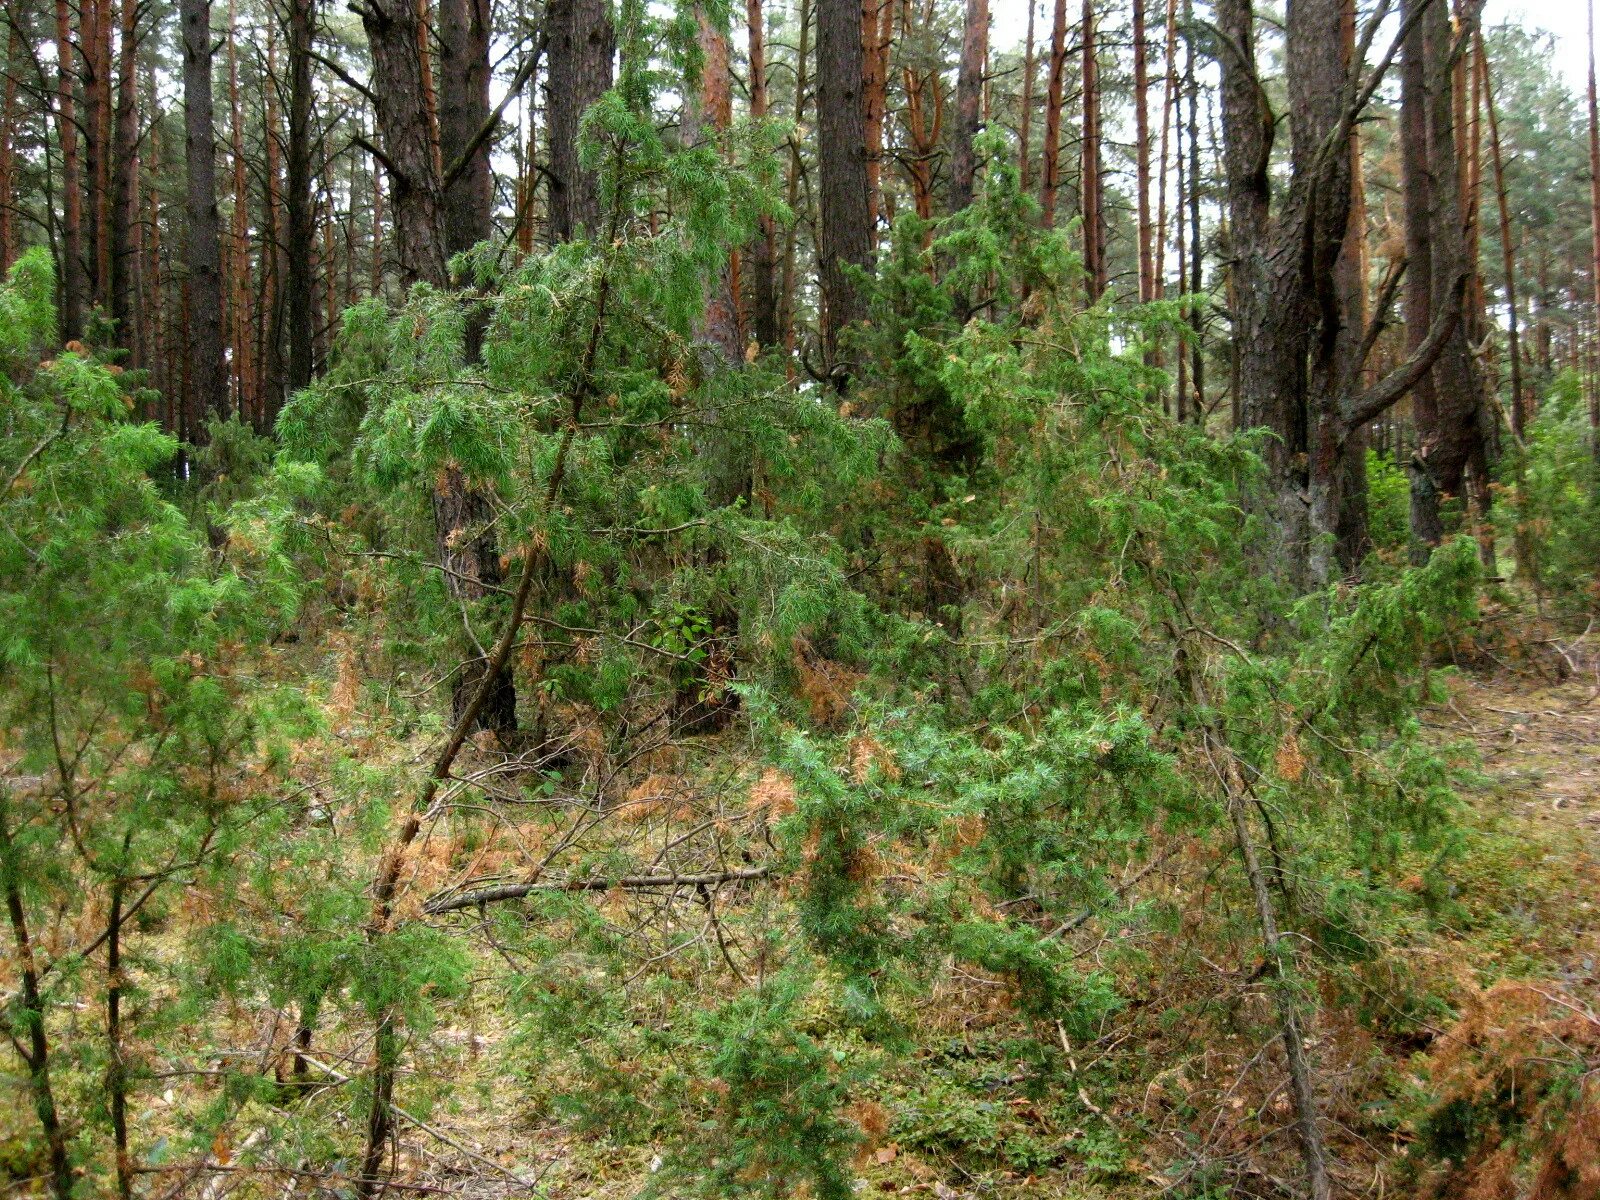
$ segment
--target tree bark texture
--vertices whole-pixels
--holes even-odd
[[[285,199],[286,231],[285,276],[282,310],[288,314],[308,314],[313,311],[312,257],[315,235],[312,188],[312,102],[311,59],[317,0],[289,0],[288,52],[290,77]],[[291,318],[284,322],[287,345],[286,387],[290,394],[309,385],[314,372],[312,322]],[[374,245],[378,240],[377,221],[374,217]]]
[[[961,56],[958,74],[956,116],[951,163],[950,210],[957,212],[967,207],[973,200],[976,163],[974,143],[981,124],[981,99],[987,63],[989,14],[989,0],[966,0]]]
[[[583,232],[595,236],[601,220],[601,201],[598,175],[580,162],[580,130],[583,114],[611,87],[616,37],[603,0],[551,0],[545,15],[549,27],[547,117],[550,145],[550,168],[547,235],[552,245],[571,240]]]
[[[390,193],[400,275],[406,286],[423,281],[439,287],[446,285],[446,251],[442,218],[442,195],[430,117],[418,6],[411,0],[368,0],[360,10],[369,45],[377,125],[390,182]]]
[[[826,367],[838,386],[844,387],[850,373],[840,359],[839,334],[861,315],[861,300],[846,268],[870,269],[872,253],[865,115],[863,99],[864,55],[861,36],[860,6],[857,0],[817,0],[817,83],[820,198],[819,260],[823,306],[822,330]]]
[[[188,434],[191,441],[203,439],[206,418],[227,415],[227,369],[224,356],[220,226],[215,177],[215,145],[212,85],[211,0],[182,0],[183,54],[187,183],[186,199],[188,276],[187,280],[191,425]]]
[[[448,166],[456,163],[471,145],[490,114],[490,0],[439,0],[439,137],[442,161]],[[444,195],[444,222],[446,251],[453,256],[492,236],[493,182],[490,161],[490,139],[484,139],[466,156],[456,177],[446,183]]]

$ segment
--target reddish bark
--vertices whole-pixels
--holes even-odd
[[[1137,228],[1139,266],[1139,297],[1142,303],[1155,299],[1155,279],[1150,194],[1150,127],[1147,95],[1149,84],[1147,62],[1148,55],[1145,0],[1132,0],[1136,158]]]
[[[966,0],[962,46],[958,75],[956,114],[951,165],[950,209],[954,212],[966,208],[973,199],[976,162],[974,143],[982,121],[981,102],[987,64],[989,12],[989,0]]]
[[[1045,136],[1040,200],[1045,228],[1053,228],[1060,177],[1060,131],[1064,98],[1066,54],[1066,0],[1055,0],[1046,106]]]

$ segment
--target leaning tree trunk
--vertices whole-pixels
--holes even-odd
[[[204,441],[207,417],[226,415],[227,369],[224,356],[220,224],[216,195],[211,53],[210,0],[181,0],[187,179],[186,205],[190,366],[190,441]]]
[[[840,357],[840,333],[861,316],[863,301],[849,275],[849,268],[869,269],[872,255],[865,117],[862,90],[864,57],[861,34],[861,9],[857,0],[817,0],[818,147],[820,187],[819,263],[823,304],[822,330],[826,368],[840,391],[847,387],[850,370]]]

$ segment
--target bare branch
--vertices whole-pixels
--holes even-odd
[[[649,874],[636,876],[604,877],[499,885],[435,897],[423,905],[423,913],[436,915],[505,900],[519,899],[540,891],[563,892],[626,890],[690,887],[698,888],[765,878],[772,872],[769,867],[764,866],[694,874]]]

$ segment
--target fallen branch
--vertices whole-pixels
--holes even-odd
[[[568,892],[624,890],[648,890],[653,888],[706,887],[767,877],[772,872],[768,866],[692,874],[651,874],[632,876],[591,878],[506,884],[436,896],[423,904],[423,912],[429,915],[438,915],[495,902],[522,898],[540,891]]]

